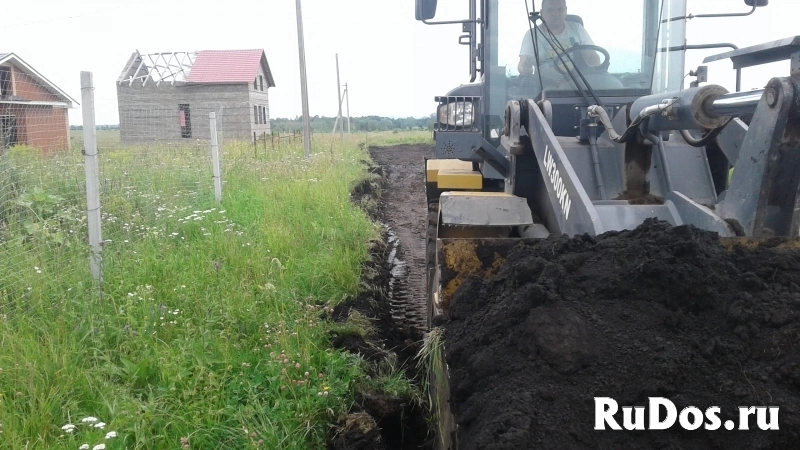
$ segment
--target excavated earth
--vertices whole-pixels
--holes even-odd
[[[458,449],[569,449],[594,448],[673,449],[800,449],[800,251],[794,246],[767,241],[751,248],[729,245],[711,233],[649,221],[636,230],[591,237],[556,237],[540,242],[523,242],[504,254],[505,262],[487,275],[466,280],[454,293],[448,315],[444,319],[446,358],[450,369],[451,407],[456,419]],[[379,333],[373,341],[356,336],[336,336],[335,344],[377,362],[393,354],[413,380],[417,376],[412,359],[419,347],[418,294],[423,292],[425,214],[423,158],[433,153],[428,145],[370,149],[381,186],[366,183],[356,188],[353,196],[367,204],[378,199],[372,216],[387,226],[388,244],[375,248],[375,258],[367,267],[373,274],[360,298],[336,308],[335,317],[342,321],[354,310],[372,319]],[[749,419],[750,430],[683,430],[678,423],[664,431],[596,431],[594,397],[612,398],[621,406],[647,406],[650,397],[671,399],[679,413],[687,406],[720,408],[719,421],[738,420],[739,406],[778,406],[777,430],[759,431],[755,416]],[[407,401],[380,393],[359,391],[358,406],[342,421],[329,449],[397,449],[430,448],[431,438],[425,431],[425,412]],[[491,247],[480,250],[489,267],[496,258]],[[613,416],[623,426],[622,412]]]
[[[672,227],[650,220],[634,231],[608,233],[598,237],[556,237],[542,241],[521,243],[505,255],[506,262],[490,275],[469,278],[454,292],[449,313],[444,322],[447,363],[450,368],[451,405],[457,424],[458,449],[569,449],[594,448],[677,449],[800,449],[800,251],[797,246],[768,241],[751,248],[723,245],[717,235],[689,227]],[[648,406],[649,397],[662,397],[674,402],[678,413],[690,405],[704,411],[717,405],[721,424],[734,420],[735,430],[683,430],[677,421],[668,431],[595,431],[595,397],[611,397],[621,406]],[[738,406],[778,406],[777,430],[760,431],[755,416],[750,416],[748,431],[738,430]],[[622,411],[612,416],[623,425]],[[648,426],[648,408],[643,425]]]

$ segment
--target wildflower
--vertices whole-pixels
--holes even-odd
[[[111,439],[117,437],[117,432],[115,431],[110,431],[105,435],[105,439]]]
[[[79,450],[89,450],[90,447],[89,444],[85,443],[79,447]]]
[[[300,369],[301,366],[300,363],[296,363],[295,366],[296,369]]]
[[[105,450],[106,446],[107,445],[100,443],[102,444],[98,444],[93,447],[92,450]]]
[[[35,266],[34,268],[37,274],[41,274],[42,273],[40,269],[40,268]]]
[[[93,425],[96,428],[101,429],[105,428],[106,424],[106,423],[103,422],[99,422]]]
[[[72,424],[67,424],[61,427],[61,428],[63,431],[67,433],[71,433],[75,430],[76,426]]]

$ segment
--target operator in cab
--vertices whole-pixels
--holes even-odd
[[[558,56],[563,50],[556,51],[550,43],[557,40],[564,50],[576,45],[594,45],[592,39],[581,24],[567,20],[567,9],[566,0],[543,0],[541,12],[542,18],[546,26],[541,26],[537,32],[537,42],[539,63],[544,87],[557,88],[561,84],[568,81],[565,67]],[[532,75],[536,58],[533,45],[533,34],[528,30],[523,38],[518,66],[519,75]],[[593,67],[601,64],[600,56],[594,51],[588,50],[580,52],[586,64]],[[565,62],[569,65],[569,61],[566,56],[563,56]],[[580,56],[572,54],[573,59]]]

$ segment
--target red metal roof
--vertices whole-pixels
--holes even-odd
[[[186,80],[187,83],[218,83],[223,84],[246,83],[252,83],[258,73],[259,64],[264,63],[268,84],[271,88],[275,85],[263,50],[205,50],[197,52],[195,61]]]

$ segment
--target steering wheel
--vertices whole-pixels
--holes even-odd
[[[610,53],[605,49],[596,45],[584,45],[575,45],[565,50],[565,54],[574,53],[572,52],[591,50],[599,52],[604,55],[604,59],[599,66],[589,66],[582,55],[580,58],[572,58],[577,64],[581,63],[582,67],[607,73],[610,63]],[[561,74],[566,76],[566,73],[560,59],[557,58],[554,62],[555,69]]]

